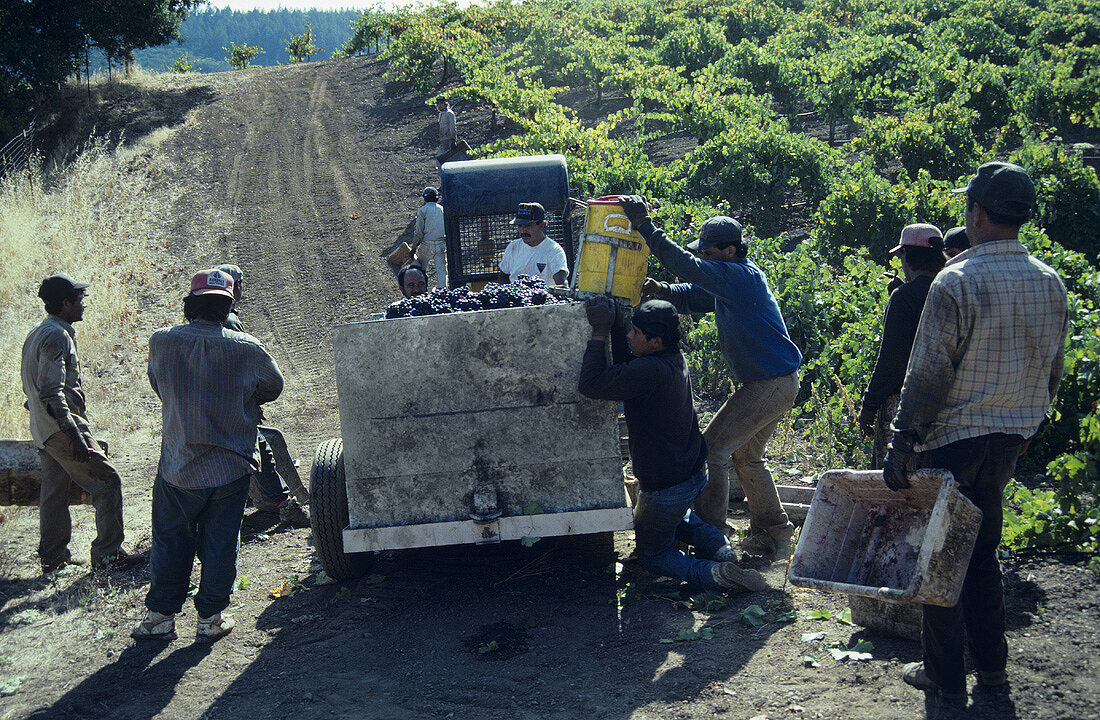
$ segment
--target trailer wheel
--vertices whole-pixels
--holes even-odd
[[[330,439],[321,444],[316,451],[310,474],[310,517],[316,552],[326,573],[335,580],[348,580],[365,574],[374,562],[374,553],[344,553],[342,532],[349,524],[348,504],[341,439]]]

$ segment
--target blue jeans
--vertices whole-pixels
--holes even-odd
[[[154,482],[152,504],[152,546],[150,559],[151,583],[145,602],[147,608],[163,614],[174,614],[180,612],[188,590],[193,563],[196,555],[201,562],[200,583],[194,602],[199,617],[209,617],[228,607],[235,577],[241,524],[250,481],[248,475],[219,487],[196,490],[182,489],[169,484],[158,474]]]
[[[704,464],[699,471],[686,481],[665,489],[653,492],[639,492],[634,512],[634,521],[638,560],[642,568],[652,573],[681,579],[705,589],[714,589],[719,587],[712,577],[712,569],[717,563],[712,559],[717,551],[728,543],[725,536],[716,528],[700,519],[690,508],[707,483],[707,468]],[[699,559],[686,555],[675,547],[675,541],[684,542],[694,547]]]
[[[258,444],[260,459],[260,469],[254,476],[260,490],[269,501],[277,505],[287,500],[290,496],[289,488],[277,470],[274,454],[263,432],[258,432]]]

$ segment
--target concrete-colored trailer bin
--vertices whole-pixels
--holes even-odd
[[[41,479],[41,466],[37,450],[31,440],[0,439],[0,506],[37,506],[39,502]],[[91,504],[90,495],[75,483],[71,483],[69,505]]]
[[[577,390],[580,363],[590,332],[582,304],[559,304],[352,323],[336,327],[334,341],[342,439],[341,465],[347,500],[347,525],[342,534],[343,552],[348,553],[623,530],[632,527],[632,514],[624,489],[616,403],[585,398]],[[328,464],[335,468],[335,450],[330,448]]]

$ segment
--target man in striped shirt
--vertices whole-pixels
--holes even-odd
[[[278,398],[284,381],[272,357],[253,336],[223,326],[233,303],[233,278],[221,270],[209,269],[195,275],[183,309],[189,324],[158,330],[150,339],[148,375],[153,389],[161,399],[163,429],[160,461],[153,489],[152,520],[151,586],[146,598],[147,616],[132,632],[134,638],[168,640],[176,638],[174,619],[186,598],[192,566],[196,555],[202,564],[200,584],[194,601],[198,617],[197,638],[212,640],[228,634],[235,622],[221,612],[227,607],[235,577],[240,528],[251,475],[259,469],[256,447],[256,432],[261,404]]]
[[[1067,292],[1055,271],[1030,255],[1017,238],[1035,204],[1035,188],[1022,166],[992,161],[982,166],[966,187],[955,192],[966,192],[966,233],[973,247],[948,262],[932,283],[917,330],[893,426],[894,436],[883,464],[884,481],[892,490],[907,488],[906,464],[918,450],[913,467],[951,470],[963,493],[984,513],[958,605],[951,607],[924,606],[922,630],[923,662],[907,664],[902,677],[908,684],[936,694],[947,707],[967,704],[963,641],[969,645],[981,686],[1005,686],[1007,654],[1002,576],[996,552],[1002,534],[1002,492],[1053,399],[1063,372],[1067,318]]]

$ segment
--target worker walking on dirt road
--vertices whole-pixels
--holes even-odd
[[[241,524],[251,476],[259,469],[255,438],[261,404],[278,398],[284,382],[274,360],[254,337],[224,327],[234,300],[232,276],[213,268],[196,273],[183,306],[187,324],[156,331],[150,339],[148,374],[153,389],[161,399],[163,420],[161,452],[152,498],[152,523],[151,584],[145,600],[147,615],[130,633],[137,639],[175,640],[175,617],[187,596],[192,566],[197,556],[202,565],[200,584],[193,601],[198,615],[197,638],[213,640],[230,633],[235,621],[221,612],[228,606],[235,575]]]
[[[625,213],[664,267],[686,282],[672,285],[646,278],[642,293],[670,301],[682,312],[714,312],[721,351],[729,369],[731,381],[739,386],[717,412],[703,432],[707,442],[709,483],[694,506],[702,519],[725,531],[730,497],[729,467],[732,461],[748,503],[750,533],[740,547],[748,553],[785,555],[794,528],[781,504],[774,481],[764,462],[766,445],[783,416],[791,409],[798,393],[801,353],[791,340],[778,305],[762,270],[747,257],[748,249],[740,223],[725,215],[708,219],[701,228],[699,238],[687,247],[700,253],[699,259],[673,242],[650,219],[645,198],[630,195],[620,199]]]
[[[427,269],[429,259],[434,263],[436,276],[436,287],[442,289],[447,288],[446,237],[443,207],[438,201],[439,197],[437,189],[433,187],[426,187],[423,192],[423,203],[418,209],[414,225],[414,246],[425,270]]]
[[[276,467],[275,455],[264,433],[269,432],[279,432],[274,427],[258,432],[257,444],[260,460],[260,470],[253,477],[253,481],[250,485],[250,494],[258,510],[277,514],[280,522],[299,528],[311,527],[308,513],[293,496],[283,477],[279,473]],[[224,324],[227,328],[239,332],[246,332],[237,312],[243,293],[243,271],[236,264],[221,264],[217,269],[229,275],[233,280],[234,305]],[[262,408],[260,414],[260,422],[264,422]]]
[[[964,637],[983,687],[1006,685],[1007,649],[1002,575],[996,552],[1002,534],[1002,491],[1053,400],[1063,372],[1068,317],[1066,289],[1055,271],[1030,255],[1017,236],[1035,205],[1035,187],[1022,166],[994,161],[981,166],[967,186],[956,191],[966,193],[965,227],[972,248],[949,261],[931,284],[910,357],[883,471],[885,483],[894,491],[908,487],[907,468],[945,468],[952,473],[961,490],[983,513],[958,604],[952,607],[924,606],[922,628],[923,661],[905,666],[902,679],[916,687],[934,693],[947,708],[967,705]]]
[[[541,277],[547,285],[564,285],[568,276],[568,262],[563,248],[557,242],[546,236],[545,208],[538,202],[520,204],[511,223],[515,226],[518,237],[507,245],[499,264],[500,282],[516,282],[521,275]]]
[[[47,317],[32,329],[23,345],[21,363],[22,386],[27,398],[26,407],[30,413],[30,431],[39,455],[42,470],[39,507],[40,537],[38,552],[43,572],[48,573],[69,565],[83,564],[72,559],[68,546],[71,539],[70,495],[72,482],[90,494],[95,513],[97,535],[91,546],[91,563],[96,569],[121,569],[144,561],[144,556],[130,554],[123,549],[124,534],[120,475],[107,461],[105,450],[93,437],[89,426],[73,324],[83,320],[87,283],[79,282],[62,273],[43,279],[37,295],[44,301]]]
[[[609,298],[599,297],[586,302],[586,313],[593,332],[584,354],[578,388],[581,393],[591,398],[622,401],[629,431],[632,466],[639,485],[638,499],[633,512],[639,564],[650,573],[680,578],[704,589],[762,590],[768,587],[758,572],[741,568],[735,562],[736,556],[723,533],[694,514],[690,507],[707,483],[706,444],[699,430],[686,362],[679,346],[679,319],[674,306],[656,299],[642,304],[632,315],[630,333],[626,332],[621,307]],[[674,546],[677,540],[694,546],[697,557],[689,557]],[[609,336],[612,341],[613,364],[607,366],[606,347]]]

